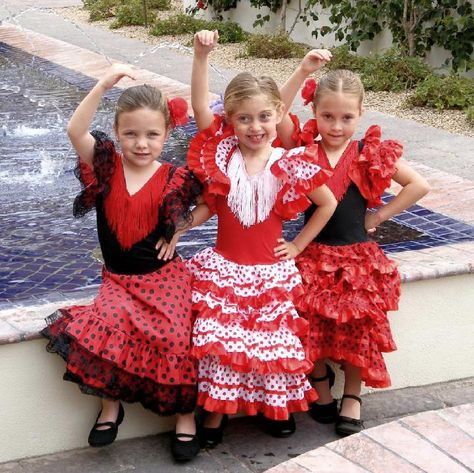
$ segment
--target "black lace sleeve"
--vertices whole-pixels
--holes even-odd
[[[76,177],[80,180],[82,188],[80,193],[76,196],[73,206],[73,213],[74,217],[78,218],[83,216],[95,207],[97,197],[100,193],[104,198],[110,190],[109,181],[115,170],[115,156],[116,152],[114,142],[103,132],[96,130],[90,132],[95,140],[93,163],[93,169],[78,159],[77,165],[74,171]]]
[[[160,233],[169,243],[176,231],[188,227],[192,222],[192,208],[196,203],[196,199],[202,192],[203,186],[194,175],[187,167],[178,167],[170,170],[168,183],[164,191],[164,195],[162,203],[160,207],[159,218]]]

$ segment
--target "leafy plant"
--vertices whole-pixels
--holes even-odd
[[[129,0],[128,2],[119,6],[116,10],[115,17],[115,21],[112,23],[111,28],[118,28],[123,26],[136,25],[143,26],[148,24],[148,12],[144,7],[143,0]]]
[[[203,29],[214,30],[219,30],[219,43],[231,43],[244,41],[249,35],[236,23],[220,21],[217,20],[209,21],[194,18],[185,14],[178,14],[163,20],[157,20],[150,33],[157,36],[168,35],[191,34]]]
[[[407,101],[409,105],[418,106],[425,106],[440,109],[456,109],[467,110],[474,107],[474,79],[465,78],[457,75],[453,75],[442,77],[431,74],[415,89],[414,93]]]
[[[115,9],[117,5],[117,0],[83,0],[84,8],[89,11],[89,20],[93,22],[94,21],[104,20],[113,17],[115,12]]]
[[[474,125],[474,106],[470,107],[466,110],[466,117],[468,122]]]
[[[295,42],[285,34],[279,35],[253,35],[246,41],[246,55],[252,57],[276,59],[282,58],[303,57],[308,50],[307,46]]]

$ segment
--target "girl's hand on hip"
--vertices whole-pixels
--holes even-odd
[[[365,217],[365,229],[367,233],[373,233],[376,231],[376,227],[382,223],[381,220],[380,214],[376,211],[375,212],[371,211],[367,211]]]
[[[133,80],[137,80],[137,72],[132,66],[125,64],[121,64],[117,63],[112,65],[108,71],[105,74],[99,81],[99,82],[106,90],[110,89],[120,81],[123,77],[127,77]]]
[[[172,259],[175,253],[176,246],[181,235],[180,231],[175,233],[175,234],[169,243],[162,237],[160,238],[154,248],[158,251],[157,259],[161,259],[165,261]]]
[[[301,67],[304,72],[309,75],[322,67],[331,60],[332,54],[329,50],[325,49],[313,49],[305,55],[301,63]]]
[[[212,31],[206,30],[201,30],[194,35],[194,50],[195,54],[200,55],[206,55],[210,53],[217,46],[218,42],[219,35],[217,30]]]
[[[288,242],[282,238],[280,238],[276,241],[281,244],[274,248],[274,255],[282,260],[294,259],[302,251],[292,242]]]

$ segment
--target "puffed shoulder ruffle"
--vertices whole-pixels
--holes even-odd
[[[160,207],[159,216],[160,232],[169,243],[175,232],[186,227],[192,223],[191,207],[196,205],[197,198],[202,192],[203,186],[193,173],[186,167],[179,167],[170,169],[171,176],[163,192],[163,200]]]
[[[390,185],[392,177],[397,172],[396,161],[403,155],[403,148],[402,144],[395,140],[389,140],[381,141],[381,128],[377,125],[372,125],[367,131],[363,139],[363,148],[357,159],[353,163],[349,170],[349,174],[352,181],[356,184],[364,198],[367,199],[369,208],[378,206],[382,204],[381,197],[384,192]]]
[[[293,147],[307,146],[312,145],[315,141],[319,134],[317,123],[317,120],[313,118],[308,120],[302,127],[299,118],[295,115],[289,112],[289,116],[292,122],[293,126],[293,130],[291,135],[291,139],[293,143]],[[272,145],[275,147],[284,147],[279,137],[278,136]]]
[[[187,158],[189,168],[204,186],[202,195],[211,212],[215,212],[216,208],[215,200],[217,195],[227,195],[230,189],[230,181],[226,174],[227,163],[237,146],[237,140],[233,132],[233,128],[225,123],[224,117],[215,114],[213,123],[206,129],[202,130],[191,140]]]
[[[282,186],[279,190],[274,208],[274,211],[284,219],[293,219],[301,212],[307,209],[312,204],[307,195],[326,182],[332,174],[331,172],[322,168],[317,164],[318,150],[318,145],[294,148],[285,152],[271,167],[271,172],[282,181]]]
[[[77,165],[74,172],[76,176],[81,182],[82,190],[75,198],[73,206],[73,215],[76,217],[81,217],[94,208],[98,194],[107,195],[110,189],[110,180],[116,169],[116,161],[119,157],[114,144],[107,134],[98,130],[92,130],[91,135],[95,138],[94,153],[92,163],[92,167],[83,162],[79,157]]]

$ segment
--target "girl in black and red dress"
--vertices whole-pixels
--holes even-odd
[[[371,126],[360,141],[352,138],[362,113],[363,87],[358,76],[350,71],[334,70],[323,76],[318,85],[311,79],[307,81],[302,93],[306,103],[312,103],[314,118],[300,128],[297,117],[286,115],[279,126],[279,140],[286,147],[314,144],[318,146],[317,161],[320,166],[333,172],[327,183],[338,201],[337,209],[325,227],[296,259],[297,266],[301,273],[306,291],[296,304],[299,312],[309,322],[310,330],[305,343],[306,352],[314,364],[312,381],[320,397],[311,407],[310,412],[315,420],[322,423],[336,422],[336,430],[341,436],[359,432],[364,427],[360,418],[360,399],[361,381],[372,387],[386,387],[391,384],[382,353],[396,350],[387,316],[388,311],[397,309],[400,292],[400,278],[396,266],[368,236],[381,223],[412,205],[430,190],[427,182],[401,159],[402,145],[394,140],[381,141],[381,129],[377,126]],[[331,58],[312,50],[305,58],[302,63],[282,89],[282,97],[288,109],[305,77]],[[327,358],[341,364],[345,374],[344,393],[339,411],[330,391],[335,375],[326,362]],[[382,205],[381,196],[390,185],[392,179],[401,185],[402,189],[394,199],[373,213],[366,209]],[[304,214],[308,219],[314,211],[314,205]]]
[[[91,305],[62,308],[47,319],[48,326],[41,333],[49,339],[48,350],[62,356],[67,364],[64,379],[76,382],[84,393],[101,397],[102,408],[89,436],[89,445],[102,446],[113,442],[125,414],[120,401],[139,402],[145,407],[160,415],[177,414],[176,432],[172,444],[172,453],[177,460],[192,459],[199,451],[193,412],[196,400],[196,364],[190,353],[192,323],[191,310],[191,275],[175,252],[154,249],[159,239],[170,240],[177,229],[189,224],[190,215],[189,208],[202,188],[187,170],[157,161],[171,127],[187,121],[187,103],[181,98],[166,100],[159,90],[149,85],[134,86],[125,90],[117,102],[114,130],[121,152],[105,134],[97,131],[89,132],[89,128],[102,96],[125,76],[135,79],[134,69],[124,65],[114,65],[83,100],[74,113],[68,125],[68,135],[79,156],[78,176],[84,188],[74,202],[74,216],[82,216],[95,207],[97,215],[98,236],[104,260],[101,285],[97,296]]]

